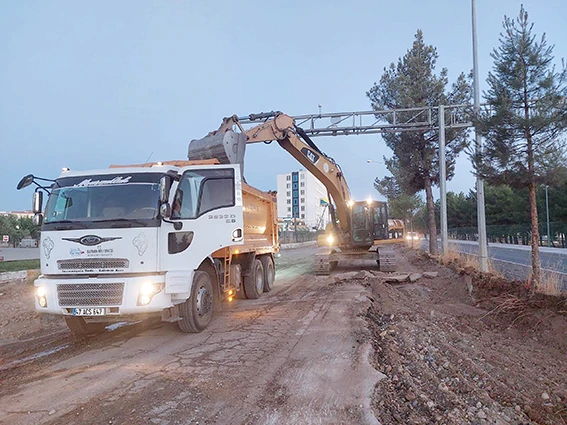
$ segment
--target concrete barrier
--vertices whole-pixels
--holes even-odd
[[[39,275],[39,269],[35,270],[27,270],[10,272],[6,272],[0,273],[0,284],[5,284],[17,280],[27,280],[35,277]]]

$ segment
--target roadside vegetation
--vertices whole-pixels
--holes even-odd
[[[5,272],[9,272],[29,270],[35,270],[40,268],[40,259],[35,259],[33,260],[26,260],[4,261],[0,261],[0,273]]]

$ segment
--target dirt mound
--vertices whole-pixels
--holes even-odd
[[[544,296],[531,299],[519,285],[492,277],[462,273],[440,265],[412,250],[400,247],[396,253],[402,269],[412,272],[437,271],[438,277],[417,282],[390,285],[382,281],[372,281],[372,304],[366,315],[372,334],[376,368],[388,377],[376,384],[373,405],[376,416],[382,424],[559,424],[567,422],[567,367],[564,338],[567,321],[560,313],[561,302]],[[511,300],[521,300],[521,310],[493,308],[506,301],[511,308],[515,304]],[[517,320],[519,312],[525,315]]]

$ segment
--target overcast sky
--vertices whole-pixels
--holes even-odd
[[[16,191],[17,181],[28,172],[43,177],[56,177],[63,166],[78,170],[128,163],[186,158],[188,142],[218,127],[223,117],[278,109],[291,115],[316,113],[321,103],[323,112],[367,110],[371,107],[365,94],[390,63],[394,62],[410,48],[417,29],[423,29],[425,42],[439,48],[438,68],[447,67],[452,82],[460,72],[472,69],[471,0],[386,1],[378,0],[343,2],[329,0],[269,2],[244,0],[240,1],[141,0],[121,1],[17,1],[3,1],[0,17],[0,183],[0,210],[31,209],[31,189]],[[355,199],[365,199],[369,194],[380,198],[373,188],[373,178],[386,175],[384,164],[367,163],[367,159],[379,160],[390,153],[379,135],[315,138],[316,143],[341,165]],[[481,88],[486,88],[485,79],[492,65],[490,51],[497,45],[504,15],[517,17],[521,2],[513,0],[477,0],[477,16]],[[275,143],[249,146],[246,158],[246,177],[249,183],[263,190],[276,189],[276,175],[298,169],[300,165]],[[546,33],[558,61],[566,56],[567,24],[567,2],[563,0],[527,0],[523,2],[538,35]],[[475,185],[466,157],[459,160],[455,177],[448,185],[448,190],[466,192]]]

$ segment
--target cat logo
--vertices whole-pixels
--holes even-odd
[[[301,148],[301,151],[305,156],[308,159],[314,164],[316,164],[317,163],[319,159],[319,155],[313,151],[305,147]]]

